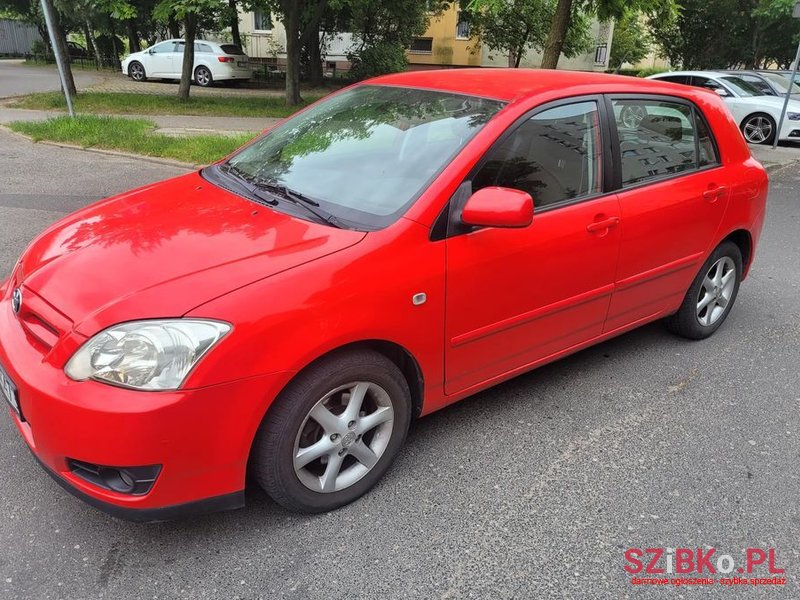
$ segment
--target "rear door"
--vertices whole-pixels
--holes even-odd
[[[617,183],[621,188],[618,194],[622,220],[619,264],[605,331],[611,331],[677,308],[704,259],[725,212],[731,183],[720,163],[717,147],[706,122],[699,110],[688,101],[667,96],[615,95],[608,98],[617,140],[614,145]],[[642,116],[636,123],[624,115],[632,113]]]
[[[602,133],[605,110],[601,97],[591,97],[543,107],[516,124],[490,150],[453,200],[456,210],[471,193],[487,186],[498,186],[528,191],[534,200],[533,224],[523,229],[478,228],[452,231],[447,239],[446,394],[454,394],[512,372],[530,367],[533,363],[600,335],[610,300],[620,237],[619,209],[616,195],[608,190],[606,178],[610,170],[610,144]]]

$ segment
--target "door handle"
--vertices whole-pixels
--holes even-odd
[[[719,186],[712,189],[709,189],[703,192],[703,198],[710,201],[712,203],[716,201],[718,197],[722,196],[726,191],[726,186]]]
[[[591,233],[606,230],[619,224],[621,218],[617,217],[611,217],[604,220],[591,223],[586,227],[587,231]]]

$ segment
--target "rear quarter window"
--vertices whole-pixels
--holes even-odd
[[[240,47],[236,45],[230,44],[224,44],[220,46],[223,53],[231,55],[244,55],[244,53]]]

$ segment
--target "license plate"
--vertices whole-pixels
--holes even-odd
[[[240,61],[237,63],[239,68],[246,68],[248,65],[249,64],[245,61]]]
[[[0,396],[4,397],[9,404],[18,416],[20,413],[17,388],[6,373],[4,369],[0,365]]]

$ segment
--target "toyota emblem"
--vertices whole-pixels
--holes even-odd
[[[12,309],[15,314],[17,314],[20,312],[22,305],[22,294],[21,289],[17,288],[13,291],[12,298]]]

